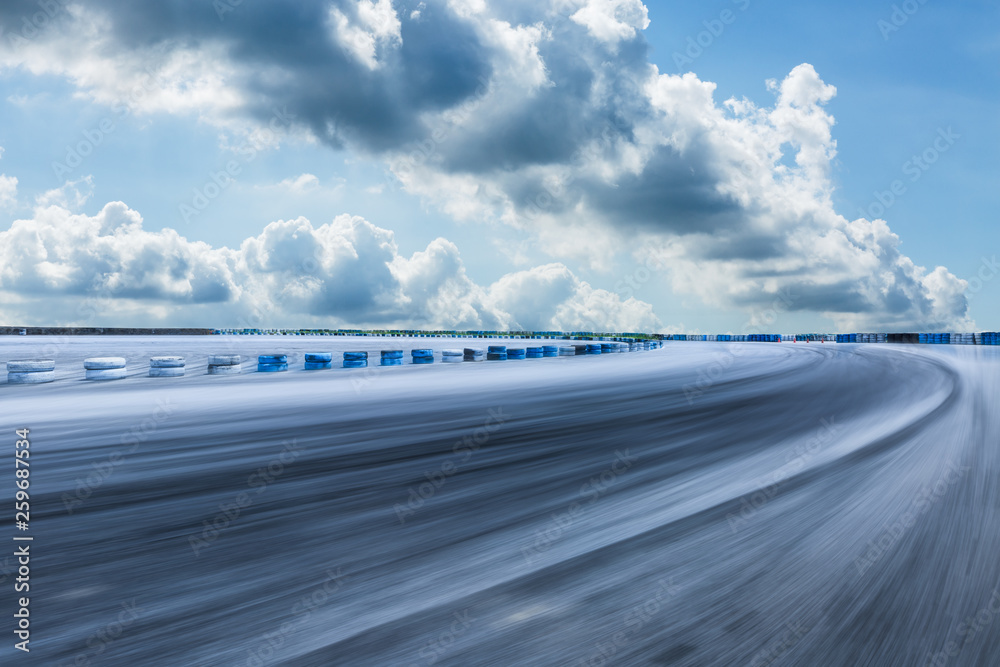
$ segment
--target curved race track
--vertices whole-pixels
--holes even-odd
[[[208,377],[199,366],[219,339],[178,338],[167,351],[161,339],[75,340],[59,347],[59,383],[33,387],[0,386],[2,432],[13,450],[14,428],[32,429],[32,653],[22,655],[5,642],[0,662],[29,665],[852,665],[997,665],[1000,649],[1000,446],[1000,358],[992,348],[870,345],[669,343],[661,350],[609,356],[347,371]],[[110,351],[129,357],[133,378],[105,385],[82,382],[81,358]],[[142,378],[144,358],[166,352],[188,355],[189,375],[181,380]],[[348,342],[242,339],[235,344],[244,353],[343,348]],[[0,344],[3,359],[42,354],[42,343]],[[13,558],[7,557],[3,587],[11,587]],[[438,349],[464,343],[433,340]]]

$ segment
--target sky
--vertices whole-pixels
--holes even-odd
[[[998,143],[1000,139],[1000,7],[990,2],[805,3],[728,0],[695,3],[628,0],[337,0],[322,2],[14,0],[0,7],[0,325],[524,329],[703,333],[997,330],[1000,326]]]

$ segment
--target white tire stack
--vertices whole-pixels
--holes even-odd
[[[208,359],[208,375],[237,375],[241,373],[241,359],[240,355],[211,355]]]
[[[560,346],[558,352],[559,356],[576,356],[576,348],[572,346]]]
[[[185,373],[185,358],[177,356],[159,356],[150,358],[150,364],[149,377],[183,377]]]
[[[85,376],[86,380],[100,381],[125,379],[127,371],[125,358],[119,357],[97,357],[84,360]]]
[[[464,351],[461,349],[446,349],[442,351],[442,363],[460,363],[464,361]]]
[[[19,360],[7,362],[8,378],[8,384],[38,384],[52,382],[55,378],[54,370],[55,366],[54,360]]]

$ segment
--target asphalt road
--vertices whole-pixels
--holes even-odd
[[[30,542],[30,654],[14,650],[16,556],[0,561],[7,638],[0,650],[5,665],[1000,665],[1000,356],[995,348],[873,345],[667,343],[662,350],[605,356],[310,372],[300,371],[302,351],[464,346],[464,340],[401,340],[192,338],[0,340],[0,360],[55,355],[60,381],[43,386],[0,386],[0,439],[13,460],[15,429],[30,428],[31,517]],[[204,357],[209,353],[290,352],[295,360],[289,373],[204,376]],[[83,382],[82,358],[111,353],[129,358],[130,378],[110,383]],[[149,355],[169,353],[189,358],[187,378],[144,378]],[[14,462],[0,488],[13,520]]]

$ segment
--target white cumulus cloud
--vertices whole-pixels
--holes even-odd
[[[400,255],[392,232],[356,216],[342,215],[318,227],[305,218],[274,221],[235,248],[215,247],[180,236],[175,230],[146,231],[141,215],[120,202],[110,202],[92,217],[55,205],[37,207],[31,219],[16,220],[8,231],[0,232],[0,300],[21,322],[54,325],[92,324],[98,315],[111,323],[144,325],[261,326],[384,326],[475,329],[559,328],[567,326],[605,330],[656,326],[650,305],[591,288],[563,266],[551,265],[501,278],[487,289],[469,279],[456,245],[440,237],[409,257]],[[47,304],[44,309],[32,309],[32,302]]]

